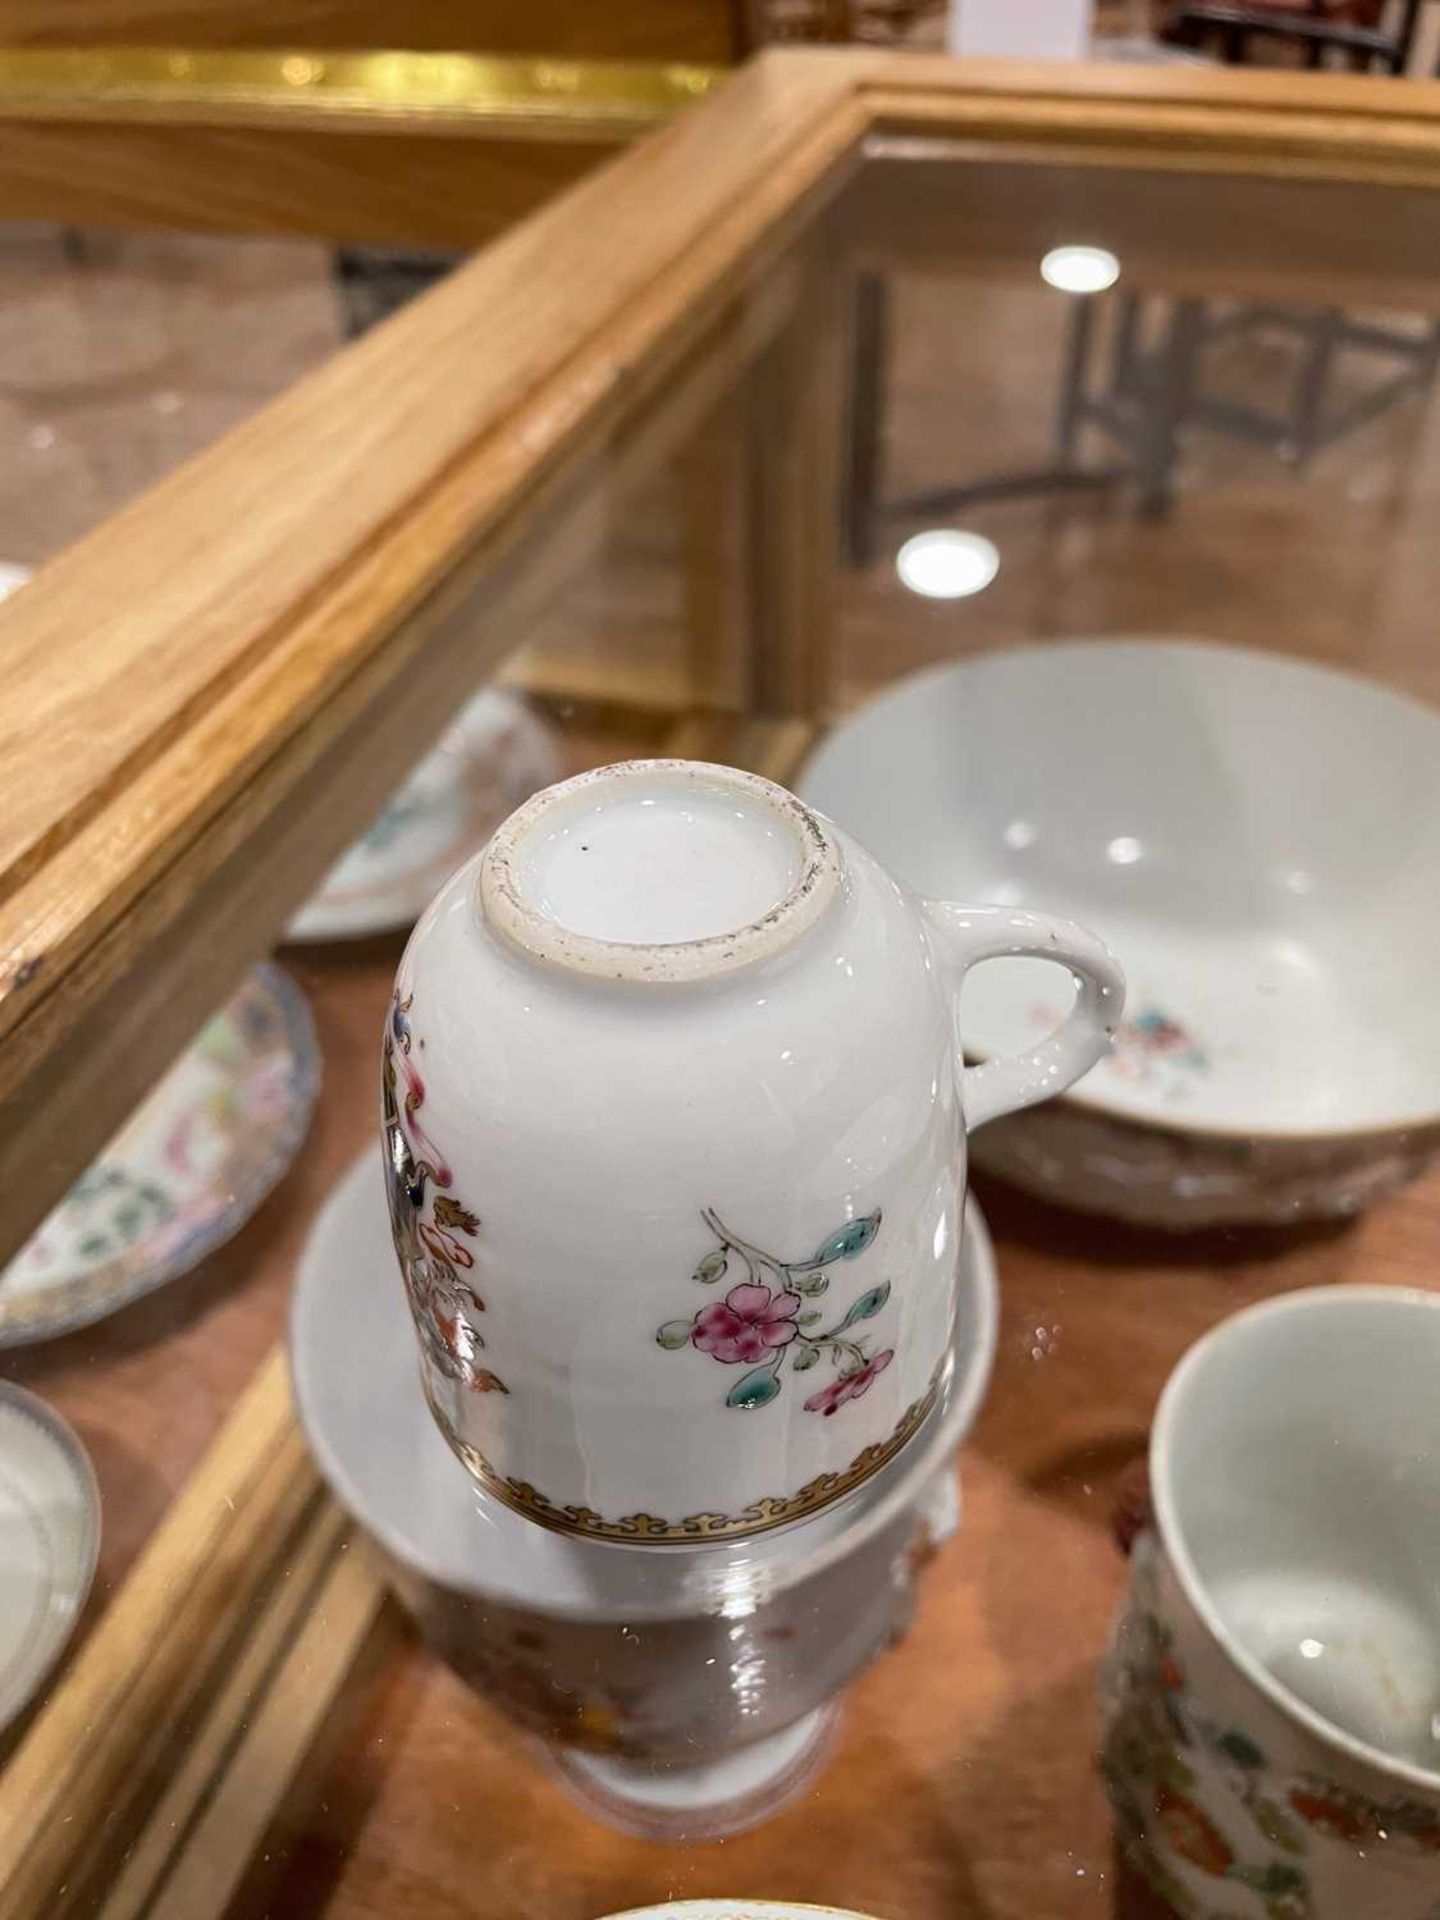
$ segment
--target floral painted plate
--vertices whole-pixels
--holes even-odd
[[[0,1731],[9,1725],[32,1698],[70,1636],[92,1581],[100,1535],[100,1499],[89,1458],[74,1431],[41,1401],[16,1386],[0,1382]]]
[[[320,1082],[319,1054],[308,1007],[299,989],[281,969],[269,963],[256,968],[228,1005],[216,1014],[0,1276],[0,1347],[30,1343],[89,1324],[191,1269],[242,1227],[289,1166],[305,1136]]]
[[[434,749],[417,765],[364,834],[344,854],[286,928],[286,939],[301,944],[360,938],[409,927],[449,875],[488,838],[496,826],[533,793],[560,778],[564,770],[551,730],[518,695],[487,687],[463,708]]]

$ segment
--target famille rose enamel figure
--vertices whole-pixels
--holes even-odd
[[[1122,1017],[1122,976],[1104,946],[1075,926],[1037,914],[924,899],[897,884],[862,848],[779,786],[732,768],[655,760],[601,769],[538,793],[447,883],[418,923],[400,967],[385,1038],[383,1124],[390,1213],[432,1415],[470,1472],[499,1500],[547,1527],[598,1540],[661,1545],[724,1541],[802,1520],[856,1490],[919,1432],[943,1394],[952,1339],[968,1128],[1064,1090],[1103,1054]],[[960,979],[979,960],[1019,954],[1053,961],[1074,976],[1074,1006],[1063,1023],[1026,1050],[966,1068],[955,1023]]]

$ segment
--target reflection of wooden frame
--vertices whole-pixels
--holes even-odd
[[[479,125],[517,137],[595,138],[609,128],[628,135],[651,129],[718,84],[719,69],[697,65],[497,56],[466,52],[194,49],[152,48],[0,48],[0,104],[10,121],[206,128],[240,126],[278,135],[302,126],[389,131],[399,137],[431,136]]]
[[[904,57],[817,53],[770,56],[536,218],[65,554],[0,613],[0,738],[3,1169],[7,1242],[12,1245],[214,1001],[228,989],[425,742],[433,712],[487,676],[537,606],[597,550],[607,487],[721,420],[734,452],[719,520],[740,584],[695,611],[702,678],[738,691],[738,714],[714,711],[705,686],[672,744],[784,771],[825,705],[843,338],[840,276],[854,258],[1029,259],[1086,215],[1086,237],[1156,249],[1162,277],[1197,280],[1217,265],[1258,293],[1282,278],[1264,233],[1279,222],[1292,270],[1430,301],[1440,215],[1440,88],[1243,73],[971,67]],[[374,1578],[338,1550],[337,1523],[298,1447],[274,1365],[226,1430],[0,1781],[0,1914],[62,1913],[109,1886],[112,1911],[214,1912],[380,1611]],[[1194,224],[1169,251],[1142,196],[1114,189],[1138,171],[1179,178]],[[148,211],[123,178],[76,189],[80,212]],[[273,1577],[283,1553],[309,1569],[301,1605]],[[158,128],[176,174],[202,129]],[[1245,182],[1244,220],[1212,190],[1217,174]],[[1296,234],[1294,182],[1327,182]],[[140,1865],[116,1880],[112,1863],[131,1842]],[[1008,219],[994,220],[994,188],[1009,184]],[[0,211],[15,187],[0,167]]]
[[[717,84],[722,70],[704,65],[500,57],[462,52],[96,48],[0,48],[0,197],[8,217],[309,233],[328,239],[470,246],[487,241],[636,136],[652,130]]]
[[[402,10],[391,0],[5,0],[5,42],[14,47],[132,47],[168,43],[191,48],[289,49],[297,45],[351,50],[392,45],[401,27],[406,48],[448,51],[479,46],[490,52],[528,54],[539,48],[554,56],[613,60],[730,62],[744,49],[744,10],[737,0],[608,0],[604,7],[575,6],[574,0],[528,0],[523,9],[498,0],[406,0]]]

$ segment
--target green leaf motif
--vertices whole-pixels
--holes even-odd
[[[854,1258],[864,1251],[873,1241],[879,1229],[882,1217],[881,1210],[877,1208],[872,1214],[851,1222],[827,1238],[818,1249],[813,1258],[813,1266],[824,1266],[843,1258]]]
[[[807,1296],[818,1296],[827,1291],[829,1284],[828,1276],[820,1273],[812,1273],[800,1278],[791,1278],[787,1289]]]
[[[728,1258],[726,1251],[721,1248],[715,1248],[700,1261],[694,1273],[694,1279],[701,1284],[712,1284],[720,1280],[727,1270]]]
[[[1221,1735],[1217,1743],[1221,1751],[1242,1768],[1254,1770],[1263,1768],[1265,1764],[1264,1754],[1246,1735],[1238,1731],[1230,1730]]]
[[[1274,1844],[1293,1855],[1305,1852],[1305,1845],[1293,1822],[1270,1800],[1260,1797],[1251,1802],[1251,1811],[1257,1828]]]
[[[691,1322],[684,1320],[673,1320],[664,1324],[658,1329],[655,1337],[659,1345],[666,1350],[678,1350],[689,1344],[691,1332]]]
[[[810,1309],[798,1315],[798,1325],[802,1327],[812,1325],[821,1319],[822,1315],[819,1309]]]
[[[760,1407],[775,1399],[780,1391],[780,1384],[770,1366],[762,1366],[744,1375],[726,1394],[726,1405],[733,1408],[748,1409]]]
[[[840,1331],[861,1320],[873,1317],[883,1309],[890,1295],[891,1283],[886,1281],[862,1294],[851,1306],[840,1325]]]
[[[816,1364],[820,1356],[820,1351],[816,1346],[808,1345],[798,1345],[792,1364],[792,1370],[797,1371],[807,1370]]]
[[[1280,1862],[1272,1862],[1261,1872],[1255,1872],[1249,1882],[1261,1893],[1267,1895],[1280,1895],[1298,1890],[1304,1886],[1304,1877],[1299,1869]]]

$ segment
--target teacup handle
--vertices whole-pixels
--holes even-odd
[[[1065,1091],[1107,1052],[1124,1008],[1125,978],[1114,957],[1099,939],[1069,920],[1012,909],[925,900],[924,914],[944,953],[961,976],[979,962],[1000,957],[1034,957],[1067,967],[1079,987],[1074,1007],[1060,1027],[1032,1051],[1010,1055],[962,1070],[962,1099],[968,1129]]]

